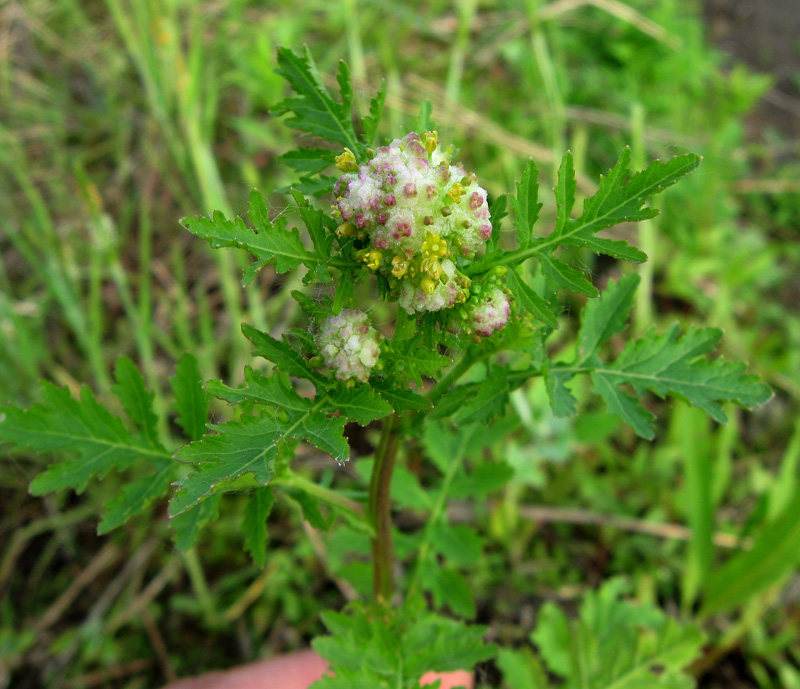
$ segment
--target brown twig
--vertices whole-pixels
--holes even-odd
[[[56,623],[84,588],[89,584],[104,570],[120,557],[120,550],[110,541],[75,578],[71,584],[36,622],[33,626],[34,632],[38,635],[51,626]]]
[[[658,523],[594,512],[586,510],[567,508],[559,508],[544,506],[521,506],[519,511],[523,517],[532,521],[547,522],[551,523],[555,522],[601,526],[605,526],[662,538],[688,541],[691,537],[691,530],[683,525]],[[752,544],[751,539],[739,539],[734,535],[716,532],[713,536],[713,542],[716,546],[724,548],[738,548],[749,549]]]

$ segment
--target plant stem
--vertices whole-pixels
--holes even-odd
[[[392,540],[392,529],[390,487],[397,453],[399,415],[393,414],[384,421],[381,438],[377,449],[370,483],[368,509],[368,514],[374,526],[375,534],[372,540],[373,572],[373,582],[374,598],[389,603],[393,593],[393,581],[392,570],[394,562],[394,556]]]

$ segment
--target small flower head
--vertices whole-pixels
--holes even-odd
[[[472,288],[472,295],[468,300],[466,309],[467,317],[465,325],[478,335],[485,337],[492,335],[495,331],[503,328],[508,323],[510,308],[509,297],[499,288],[495,286],[485,286],[479,290],[477,285]]]
[[[363,382],[368,380],[371,369],[377,365],[380,354],[379,335],[370,324],[368,314],[354,309],[345,309],[338,315],[325,319],[321,324],[315,341],[325,365],[334,370],[337,379],[345,381],[353,379]]]

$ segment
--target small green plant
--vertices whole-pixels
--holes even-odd
[[[202,379],[194,355],[185,354],[171,379],[177,421],[187,442],[176,448],[153,411],[153,399],[135,365],[124,356],[117,361],[114,390],[127,421],[105,408],[86,387],[77,400],[65,389],[43,382],[40,402],[28,409],[4,408],[0,436],[18,447],[72,456],[43,471],[30,486],[35,495],[68,488],[81,492],[113,469],[135,476],[107,506],[98,531],[115,529],[175,488],[168,507],[178,548],[189,549],[201,527],[215,518],[221,496],[231,490],[251,492],[243,524],[243,544],[258,565],[265,564],[266,523],[277,493],[297,503],[309,524],[324,530],[341,518],[354,533],[370,540],[373,599],[323,617],[331,635],[314,643],[336,674],[319,681],[318,688],[417,687],[424,672],[468,668],[495,655],[497,648],[483,641],[484,630],[441,615],[445,605],[465,618],[475,615],[470,590],[450,564],[479,559],[482,542],[469,528],[448,523],[445,506],[451,496],[482,498],[509,477],[505,465],[478,461],[467,471],[463,458],[479,455],[485,435],[500,428],[511,394],[533,378],[543,378],[554,414],[565,417],[580,412],[572,381],[585,376],[599,399],[642,438],[655,437],[655,417],[642,399],[648,393],[679,398],[725,423],[724,402],[751,408],[769,399],[771,390],[738,364],[708,358],[722,334],[710,328],[652,330],[614,350],[626,328],[639,279],[633,272],[608,282],[602,292],[564,257],[564,249],[577,248],[638,264],[648,257],[624,241],[598,235],[620,223],[646,220],[658,214],[647,201],[697,168],[701,157],[687,153],[633,173],[628,148],[576,213],[576,175],[570,153],[563,157],[555,190],[557,211],[554,228],[540,232],[537,167],[529,160],[513,194],[489,198],[477,174],[460,166],[454,149],[441,143],[424,107],[416,131],[374,148],[386,92],[370,99],[368,116],[358,119],[347,66],[340,64],[338,100],[324,86],[309,53],[278,50],[279,71],[296,92],[278,110],[316,146],[299,148],[281,157],[300,176],[289,192],[307,238],[290,225],[288,214],[271,214],[265,197],[253,190],[246,219],[222,214],[184,219],[184,227],[216,248],[236,247],[255,257],[242,278],[246,286],[269,264],[280,274],[303,270],[304,291],[291,292],[307,320],[279,338],[243,323],[243,334],[271,368],[247,367],[241,388]],[[691,686],[681,669],[698,653],[703,635],[653,609],[639,609],[621,601],[616,584],[584,599],[580,621],[571,626],[558,608],[545,608],[534,637],[551,672],[571,686],[624,687]],[[430,515],[398,577],[392,511],[393,478],[404,478],[404,448],[422,446],[443,478],[434,501],[418,500]],[[380,421],[381,431],[364,494],[347,494],[307,479],[291,467],[299,443],[309,443],[341,464],[351,458],[345,428],[350,422],[364,426]],[[588,297],[569,358],[552,360],[547,344],[560,324],[559,297],[565,290]],[[206,428],[212,399],[229,403],[231,421]],[[546,686],[538,660],[529,667],[530,686]],[[511,210],[514,238],[506,238],[502,224]],[[311,199],[331,195],[333,206],[318,209]],[[502,662],[517,672],[520,659],[506,654]]]

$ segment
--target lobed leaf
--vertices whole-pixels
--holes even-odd
[[[332,98],[322,82],[307,45],[301,55],[287,48],[279,47],[277,54],[278,67],[275,71],[285,78],[297,95],[286,99],[277,106],[276,110],[279,114],[292,113],[286,121],[288,125],[305,133],[350,148],[358,158],[362,148],[354,132],[351,117],[352,90],[349,73],[345,63],[341,61],[337,78],[339,85],[341,103]]]
[[[363,426],[367,425],[373,421],[391,414],[393,410],[392,406],[366,384],[350,388],[341,386],[328,392],[329,402],[327,406],[328,411],[334,410],[338,411],[345,417]]]
[[[270,487],[257,487],[248,500],[243,517],[242,528],[245,548],[250,554],[255,564],[263,569],[266,563],[266,552],[267,532],[266,523],[274,503],[274,496]]]
[[[175,399],[174,406],[178,414],[176,421],[190,440],[196,440],[202,437],[205,432],[209,407],[208,396],[203,388],[203,382],[196,357],[189,353],[185,353],[178,362],[174,376],[170,380]]]
[[[325,379],[310,366],[306,360],[286,343],[276,339],[265,333],[258,330],[247,324],[242,324],[242,331],[255,347],[254,354],[265,358],[273,363],[278,368],[291,376],[310,380],[316,385],[325,385]]]
[[[525,283],[522,277],[517,274],[516,269],[512,267],[507,272],[506,277],[508,285],[520,305],[535,318],[551,328],[558,328],[558,321],[556,317],[552,312],[546,300],[539,296],[529,285]]]
[[[278,445],[289,428],[288,424],[273,417],[258,418],[246,417],[241,422],[230,422],[214,429],[220,431],[213,435],[209,435],[180,449],[175,457],[180,461],[197,464],[195,471],[177,482],[178,490],[170,504],[170,515],[176,517],[214,493],[218,486],[250,472],[259,485],[266,485],[272,480],[274,473],[274,463]]]
[[[538,171],[533,159],[529,159],[523,172],[522,178],[516,185],[517,194],[509,199],[515,215],[514,224],[517,231],[518,244],[521,249],[527,248],[531,243],[533,227],[538,218],[542,203],[538,202]]]
[[[227,386],[218,380],[208,381],[205,386],[208,393],[231,404],[236,404],[247,401],[270,406],[292,412],[302,413],[308,410],[312,404],[311,400],[302,397],[295,392],[288,381],[279,371],[268,377],[255,371],[249,365],[245,370],[245,387],[233,389]]]

